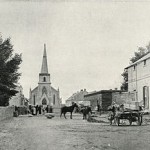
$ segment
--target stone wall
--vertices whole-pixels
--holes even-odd
[[[135,93],[127,92],[114,92],[116,93],[112,93],[112,101],[115,102],[120,105],[121,104],[127,103],[135,101]]]
[[[13,118],[14,107],[12,105],[11,107],[9,106],[7,107],[0,107],[0,121],[7,119]]]
[[[134,109],[138,109],[139,105],[140,104],[136,101],[135,96],[136,98],[136,93],[134,92],[115,92],[117,93],[112,93],[112,101],[119,105],[124,104],[125,108]]]

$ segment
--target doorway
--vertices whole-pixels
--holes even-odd
[[[144,86],[143,89],[143,101],[144,107],[145,109],[149,109],[149,87],[148,86]]]

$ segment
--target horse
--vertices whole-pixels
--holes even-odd
[[[78,108],[78,105],[76,103],[72,103],[72,106],[66,107],[68,106],[65,106],[61,108],[61,112],[60,116],[61,118],[62,114],[64,114],[64,118],[67,119],[65,115],[67,112],[70,112],[70,119],[72,119],[72,113],[75,107]]]
[[[83,114],[83,120],[86,119],[87,119],[87,115],[90,113],[92,113],[91,107],[87,106],[86,106],[82,108],[81,111]]]

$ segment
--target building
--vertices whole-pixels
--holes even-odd
[[[9,104],[11,106],[21,106],[25,105],[26,101],[26,99],[24,97],[23,93],[23,89],[21,85],[18,85],[15,90],[19,92],[18,93],[10,99]]]
[[[83,91],[83,89],[75,93],[66,100],[66,105],[69,106],[73,103],[71,102],[74,102],[78,104],[82,103],[84,100],[84,95],[86,95],[88,93],[85,88]]]
[[[150,84],[150,53],[148,53],[148,54],[142,57],[142,58],[125,68],[128,72],[128,92],[131,93],[135,93],[135,99],[134,97],[133,102],[138,102],[139,106],[144,105],[144,108],[148,110],[150,109],[150,105],[149,98],[150,92],[149,88]]]
[[[48,72],[47,58],[46,49],[46,45],[44,45],[43,61],[42,62],[41,72],[39,74],[39,80],[37,88],[36,86],[32,91],[30,88],[30,92],[29,103],[32,105],[43,105],[41,106],[46,107],[47,105],[52,107],[53,108],[53,112],[60,112],[60,106],[61,102],[59,101],[61,101],[59,93],[59,89],[56,90],[56,89],[51,86],[50,78],[50,74]]]
[[[85,95],[84,96],[84,101],[90,101],[91,106],[92,110],[97,110],[97,106],[100,105],[102,110],[106,111],[110,105],[111,105],[113,101],[117,103],[118,104],[124,103],[123,102],[123,98],[121,102],[120,99],[122,96],[122,91],[118,90],[100,90],[102,91],[97,91],[89,93]]]

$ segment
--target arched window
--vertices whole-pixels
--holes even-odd
[[[46,82],[46,77],[43,77],[43,82]]]
[[[33,97],[34,103],[33,103],[35,106],[35,94]]]
[[[42,92],[43,95],[44,93],[47,94],[47,92],[46,87],[43,87]]]
[[[53,105],[55,105],[55,95],[53,95]]]
[[[42,105],[47,105],[47,102],[45,98],[42,100]]]

